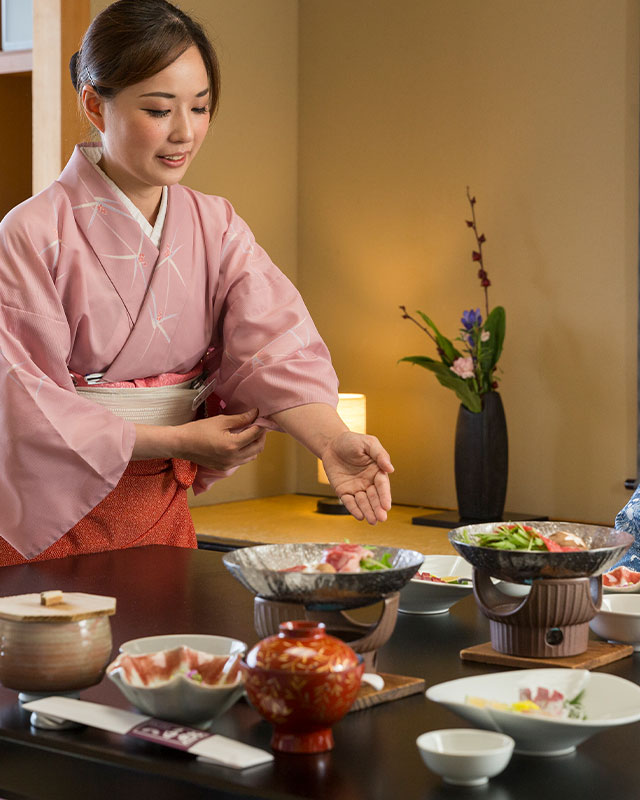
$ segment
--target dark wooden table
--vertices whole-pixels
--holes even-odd
[[[315,756],[277,755],[274,763],[242,772],[201,763],[184,753],[89,728],[56,733],[29,728],[29,715],[19,707],[16,692],[0,688],[0,796],[7,799],[32,798],[39,800],[142,800],[221,798],[316,798],[324,800],[479,800],[566,800],[570,798],[637,798],[639,723],[598,734],[582,745],[573,756],[541,759],[515,755],[506,770],[481,790],[446,786],[422,764],[414,741],[419,734],[430,729],[466,726],[463,720],[418,695],[350,714],[334,727],[335,750]],[[53,589],[115,595],[119,604],[112,620],[115,647],[133,637],[163,633],[213,633],[237,637],[252,645],[257,639],[253,626],[253,597],[225,570],[220,552],[148,547],[0,569],[0,595],[8,595]],[[431,617],[400,615],[394,633],[379,655],[379,670],[426,678],[428,684],[497,669],[487,665],[462,663],[457,655],[462,647],[488,640],[488,624],[469,596],[447,614]],[[214,725],[212,730],[269,750],[270,727],[242,700]],[[111,680],[105,679],[97,686],[82,692],[82,699],[130,708]],[[609,672],[640,682],[638,654],[604,668]]]

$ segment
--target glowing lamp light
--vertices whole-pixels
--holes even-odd
[[[350,393],[340,393],[337,409],[339,415],[349,429],[354,432],[364,434],[366,433],[366,398],[364,394]],[[317,507],[318,512],[329,514],[345,514],[349,513],[338,498],[319,500]],[[330,485],[327,477],[321,460],[318,458],[317,469],[317,479],[319,483]]]

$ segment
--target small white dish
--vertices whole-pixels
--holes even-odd
[[[611,674],[575,669],[549,668],[545,669],[502,671],[453,680],[430,687],[426,693],[427,698],[443,705],[478,728],[501,731],[515,739],[515,752],[539,756],[558,756],[572,753],[576,747],[591,736],[612,727],[640,721],[640,685]],[[559,690],[570,701],[583,690],[582,705],[587,718],[581,719],[548,717],[468,704],[467,698],[479,698],[493,702],[511,704],[518,701],[520,688]]]
[[[421,615],[430,615],[446,613],[455,603],[472,593],[473,587],[471,582],[472,574],[472,566],[460,556],[452,555],[434,555],[425,557],[418,573],[427,572],[437,577],[455,576],[469,580],[469,584],[446,583],[421,579],[414,577],[400,590],[399,609],[401,613]]]
[[[463,786],[480,786],[486,784],[488,780],[503,771],[509,762],[514,749],[514,740],[509,736],[498,732],[469,729],[443,729],[421,734],[416,741],[421,757],[428,768],[441,776],[446,783]]]
[[[507,595],[516,598],[523,597],[530,593],[531,585],[525,584],[521,584],[499,580],[494,580],[494,584],[497,589]]]
[[[631,644],[636,652],[640,652],[640,594],[612,594],[603,597],[601,607],[598,613],[590,622],[590,628],[599,636],[612,642]]]

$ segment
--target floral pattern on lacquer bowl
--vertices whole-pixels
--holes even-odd
[[[327,634],[323,623],[298,620],[280,624],[278,634],[264,639],[251,650],[242,666],[245,677],[245,688],[251,704],[274,727],[271,745],[274,750],[294,753],[312,753],[330,750],[334,745],[331,726],[345,716],[351,707],[359,690],[364,664],[352,649],[339,639]]]

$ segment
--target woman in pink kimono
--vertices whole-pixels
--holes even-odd
[[[321,459],[336,493],[356,519],[384,520],[390,505],[390,458],[375,437],[350,433],[335,411],[338,383],[327,351],[297,291],[254,240],[250,230],[225,199],[196,192],[178,183],[199,150],[218,102],[219,78],[216,56],[200,26],[166,0],[118,0],[95,18],[71,64],[72,74],[85,114],[99,134],[99,143],[79,145],[57,182],[8,213],[0,226],[0,412],[4,417],[1,452],[4,479],[0,483],[0,565],[148,544],[197,546],[185,494],[191,484],[197,493],[262,452],[267,428],[287,431]]]

